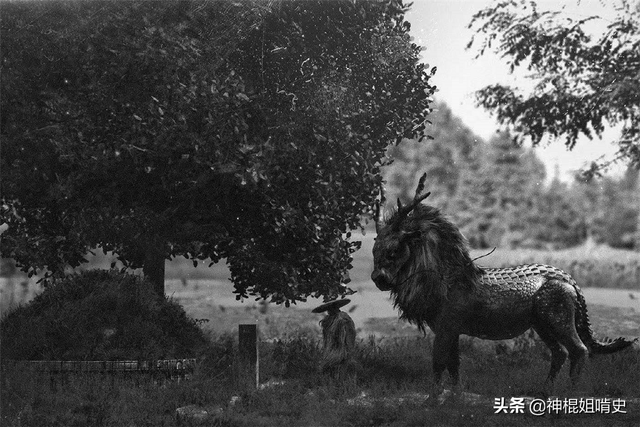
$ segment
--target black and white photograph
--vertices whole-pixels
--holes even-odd
[[[408,426],[639,426],[640,417],[640,0],[67,0],[0,0],[0,426],[13,427],[299,426],[303,427]]]

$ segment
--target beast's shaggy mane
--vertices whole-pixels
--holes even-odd
[[[453,287],[458,287],[471,291],[475,289],[483,273],[482,269],[475,265],[469,254],[468,243],[456,226],[452,223],[436,208],[424,205],[418,205],[407,215],[400,215],[396,209],[385,222],[385,228],[389,227],[393,232],[408,236],[408,244],[410,251],[410,259],[397,278],[396,285],[391,291],[395,306],[401,311],[401,317],[415,324],[423,331],[431,316],[435,316],[437,309]]]

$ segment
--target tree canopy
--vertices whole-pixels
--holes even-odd
[[[627,0],[613,1],[608,3],[616,12],[616,17],[609,21],[597,16],[571,16],[561,11],[542,11],[534,0],[511,0],[498,2],[476,13],[469,25],[476,33],[467,48],[477,45],[478,57],[491,49],[506,60],[512,72],[517,69],[526,69],[535,83],[533,90],[529,93],[499,84],[488,86],[477,92],[477,103],[495,114],[500,123],[509,127],[518,139],[530,137],[535,146],[546,136],[563,139],[569,150],[574,147],[580,135],[589,137],[600,136],[607,126],[621,126],[621,135],[617,142],[619,150],[616,160],[623,160],[636,168],[640,168],[640,21],[639,4]],[[586,173],[591,177],[612,161],[594,163]],[[596,23],[606,28],[601,34],[591,32],[587,26]]]
[[[78,267],[91,247],[115,252],[126,267],[142,268],[163,293],[164,260],[181,255],[194,261],[227,259],[238,297],[256,296],[287,305],[311,295],[331,297],[348,292],[346,275],[356,243],[350,241],[348,231],[359,227],[361,215],[370,210],[381,182],[380,170],[388,144],[421,134],[434,88],[430,83],[431,73],[418,62],[420,48],[410,41],[403,0],[235,2],[222,0],[150,2],[70,1],[2,3],[1,87],[2,91],[2,219],[11,226],[1,241],[2,256],[14,258],[24,271],[60,276],[66,267]]]

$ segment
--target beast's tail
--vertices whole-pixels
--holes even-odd
[[[591,356],[592,355],[613,353],[624,349],[632,345],[638,338],[631,340],[621,337],[614,339],[606,338],[602,341],[598,341],[594,338],[589,319],[587,309],[586,302],[580,288],[574,285],[577,294],[578,308],[576,315],[576,327],[579,337],[588,348]]]
[[[623,337],[619,337],[615,339],[605,338],[604,341],[599,341],[593,340],[590,347],[590,352],[592,355],[613,353],[624,349],[630,346],[635,342],[639,340],[637,339],[629,340]]]

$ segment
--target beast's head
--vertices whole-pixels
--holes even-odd
[[[416,230],[408,229],[405,223],[409,215],[430,193],[421,194],[424,189],[424,182],[426,178],[426,173],[420,179],[414,200],[404,207],[398,198],[398,207],[394,214],[386,221],[380,216],[380,204],[384,203],[384,195],[377,206],[376,213],[376,229],[377,235],[373,249],[374,267],[371,278],[379,289],[384,291],[392,289],[397,283],[402,271],[407,269],[412,254],[410,244]]]
[[[435,208],[420,204],[431,193],[423,193],[426,174],[421,177],[413,200],[405,206],[398,200],[398,208],[387,220],[381,219],[379,204],[376,213],[376,227],[377,235],[373,250],[374,266],[371,278],[381,291],[390,291],[402,300],[406,297],[410,299],[416,296],[416,291],[426,295],[423,291],[429,294],[436,293],[443,296],[447,294],[447,289],[455,283],[474,283],[480,269],[474,265],[469,256],[466,241],[458,229]],[[402,306],[402,301],[396,301]]]
[[[379,290],[385,291],[390,290],[396,282],[400,272],[404,269],[409,261],[411,255],[408,243],[402,234],[385,229],[386,233],[379,232],[375,242],[373,250],[374,260],[374,269],[371,275],[371,278]]]

